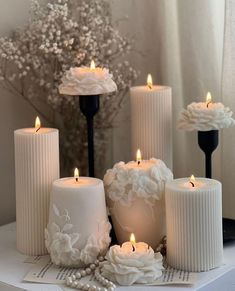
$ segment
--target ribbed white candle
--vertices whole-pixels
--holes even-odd
[[[17,249],[21,252],[28,255],[42,255],[47,253],[45,245],[44,234],[44,230],[48,221],[49,201],[52,182],[59,178],[59,152],[58,129],[42,128],[36,133],[35,128],[18,129],[14,132],[15,148],[15,166],[16,188],[16,211],[17,233]]]
[[[163,160],[168,167],[172,169],[172,105],[171,88],[164,86],[153,86],[151,89],[146,86],[138,86],[130,88],[131,114],[131,126],[132,148],[132,154],[134,159],[137,148],[140,148],[144,159],[148,159],[154,157]]]
[[[196,178],[195,187],[190,184],[188,177],[171,181],[166,184],[166,212],[167,234],[167,260],[168,264],[175,268],[194,272],[207,271],[222,264],[223,256],[222,229],[222,206],[221,183],[215,180],[202,178]]]

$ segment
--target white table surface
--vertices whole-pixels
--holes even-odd
[[[65,290],[63,285],[36,284],[23,282],[24,277],[33,265],[29,264],[23,262],[27,256],[21,254],[16,250],[15,223],[5,225],[0,227],[0,291],[30,290],[40,291],[49,290],[58,291]],[[130,290],[145,291],[177,291],[181,290],[186,291],[198,290],[203,291],[235,291],[235,243],[232,243],[225,246],[224,251],[224,265],[208,272],[198,273],[198,282],[193,286],[151,286],[143,286],[137,285],[129,287],[117,287],[118,291]]]

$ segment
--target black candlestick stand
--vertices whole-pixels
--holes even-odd
[[[198,142],[199,146],[204,153],[205,155],[205,172],[206,178],[212,178],[212,155],[213,151],[217,148],[219,141],[219,134],[218,130],[211,130],[209,131],[198,131]]]
[[[95,115],[99,110],[100,105],[100,101],[99,99],[100,95],[86,95],[84,96],[79,96],[79,103],[81,111],[84,115],[86,117],[87,123],[87,130],[88,150],[88,156],[89,174],[90,178],[95,176],[94,169],[94,131],[93,120]]]

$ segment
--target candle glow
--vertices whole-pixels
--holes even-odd
[[[74,173],[74,177],[76,181],[77,183],[78,181],[79,176],[79,172],[78,168],[75,168]]]
[[[148,89],[152,89],[153,83],[151,74],[148,74],[147,77],[147,86],[150,88]]]
[[[136,242],[134,233],[131,233],[130,238],[130,243],[131,241],[133,251],[135,251],[135,246]]]
[[[193,186],[191,187],[195,187],[195,180],[196,182],[194,175],[191,175],[189,183]]]
[[[139,165],[142,159],[141,153],[140,149],[138,149],[136,155],[136,160],[138,164]]]
[[[41,123],[39,117],[37,116],[35,120],[35,129],[37,133],[41,127]]]
[[[93,70],[95,70],[96,66],[95,68],[95,64],[94,60],[92,60],[90,65],[90,69]]]
[[[210,103],[212,103],[212,97],[210,92],[208,92],[206,98],[206,105],[208,109]]]

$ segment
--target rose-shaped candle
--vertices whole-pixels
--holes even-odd
[[[120,285],[131,285],[135,283],[145,284],[149,284],[154,282],[158,278],[162,275],[163,266],[162,265],[162,255],[159,253],[154,253],[153,249],[143,242],[136,243],[134,234],[132,234],[129,242],[122,243],[122,246],[116,245],[111,247],[106,255],[106,260],[103,264],[101,271],[102,275],[108,279],[112,281],[116,282]]]
[[[211,178],[212,174],[211,165],[211,158],[213,151],[217,148],[219,141],[219,137],[218,130],[229,127],[235,125],[235,121],[232,117],[232,111],[221,103],[213,103],[211,95],[209,91],[206,98],[206,102],[194,102],[187,106],[187,109],[184,109],[181,113],[178,122],[178,128],[187,131],[198,130],[198,143],[200,147],[205,154],[205,173],[207,178]]]
[[[137,160],[128,163],[120,162],[114,165],[113,169],[108,170],[104,178],[107,202],[109,207],[115,232],[118,240],[120,244],[128,240],[131,232],[135,233],[139,240],[148,243],[151,247],[155,249],[161,239],[165,234],[165,215],[164,194],[165,182],[173,179],[172,173],[161,160],[158,160],[153,158],[149,160],[142,160],[137,155]]]
[[[65,74],[62,79],[62,83],[59,87],[60,94],[71,95],[79,95],[79,103],[81,111],[87,119],[87,128],[88,150],[89,176],[94,178],[94,146],[93,119],[95,115],[99,110],[99,95],[109,93],[116,91],[117,87],[115,83],[112,79],[112,74],[110,74],[108,69],[104,68],[95,67],[95,63],[92,59],[90,67],[80,67],[70,68]]]

